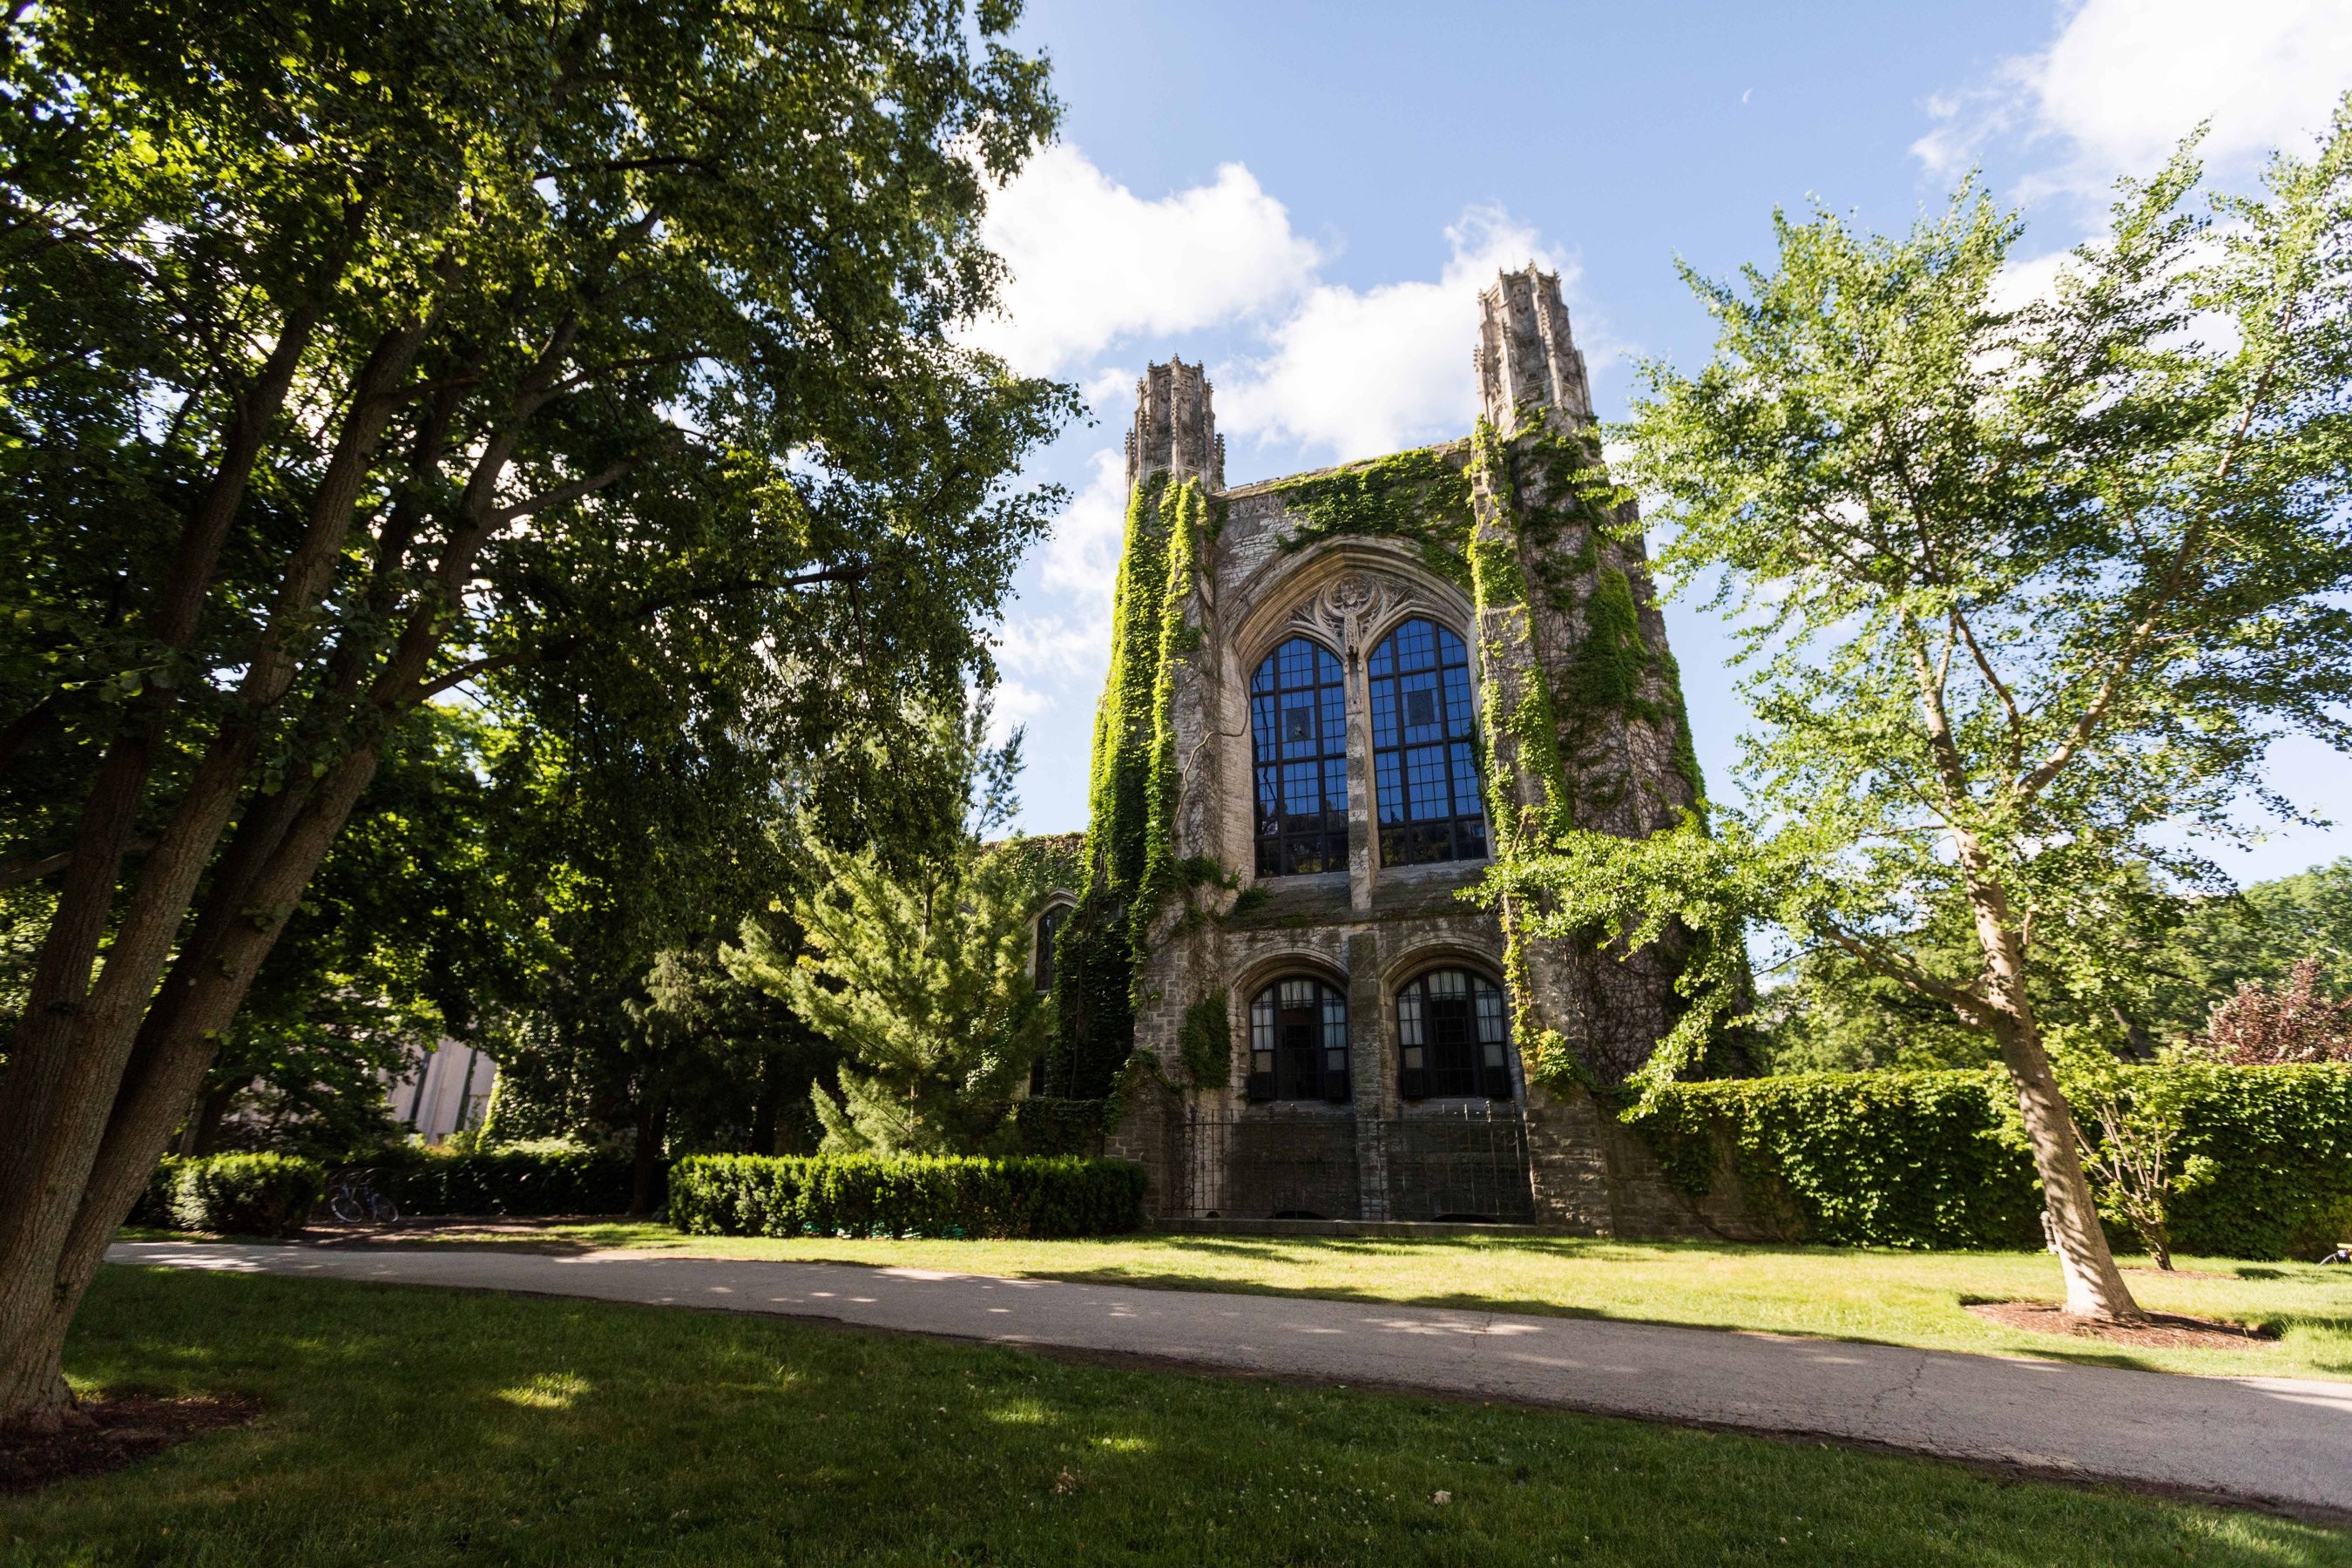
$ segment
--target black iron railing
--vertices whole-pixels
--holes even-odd
[[[1517,1106],[1420,1107],[1395,1118],[1360,1118],[1345,1107],[1276,1105],[1236,1110],[1188,1108],[1180,1128],[1171,1207],[1179,1215],[1199,1218],[1303,1218],[1532,1223],[1534,1215],[1525,1123]]]

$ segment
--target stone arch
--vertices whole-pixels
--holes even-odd
[[[1249,680],[1265,658],[1291,637],[1303,637],[1338,656],[1348,685],[1352,722],[1363,700],[1363,661],[1380,638],[1402,621],[1417,615],[1460,632],[1469,649],[1474,691],[1480,679],[1475,615],[1467,594],[1429,569],[1417,548],[1402,541],[1353,536],[1319,542],[1293,554],[1277,552],[1223,595],[1220,662],[1229,672],[1212,707],[1214,729],[1237,742],[1246,756],[1250,742]],[[1213,808],[1213,841],[1223,847],[1222,857],[1255,879],[1255,776],[1247,764],[1225,770]]]
[[[1396,622],[1414,613],[1429,615],[1468,635],[1475,616],[1468,594],[1430,570],[1415,548],[1404,542],[1352,537],[1324,541],[1292,554],[1277,552],[1227,594],[1236,617],[1227,639],[1243,668],[1252,668],[1297,625],[1347,660],[1368,652],[1377,637]],[[1330,591],[1350,577],[1369,597],[1352,623],[1338,603],[1322,604]]]

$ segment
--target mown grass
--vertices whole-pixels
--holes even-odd
[[[1996,1479],[1928,1461],[1549,1412],[1112,1368],[1019,1352],[690,1310],[285,1279],[108,1268],[92,1291],[70,1344],[68,1366],[81,1386],[238,1392],[264,1410],[255,1426],[188,1443],[121,1473],[0,1501],[0,1556],[12,1563],[1844,1563],[2038,1564],[2352,1563],[2352,1536],[2302,1523],[2101,1490]]]
[[[2046,1253],[1939,1253],[1695,1243],[1636,1243],[1563,1237],[1343,1238],[1152,1234],[1096,1240],[1046,1241],[719,1237],[685,1236],[658,1223],[613,1221],[559,1224],[504,1237],[461,1230],[394,1233],[401,1244],[512,1245],[897,1266],[974,1273],[1575,1315],[1829,1337],[1969,1352],[2032,1355],[2110,1365],[2203,1374],[2352,1378],[2352,1268],[2182,1258],[2174,1275],[2129,1267],[2126,1279],[2145,1308],[2257,1327],[2279,1338],[2237,1349],[2149,1350],[2008,1329],[1966,1311],[1965,1301],[1989,1300],[2063,1300],[2058,1264]]]

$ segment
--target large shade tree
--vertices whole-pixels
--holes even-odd
[[[1721,929],[1760,914],[1801,945],[1829,946],[1990,1037],[2015,1085],[2074,1312],[2112,1319],[2138,1315],[2100,1229],[2034,999],[2043,975],[2086,994],[2116,957],[2112,934],[2156,873],[2180,885],[2211,878],[2181,830],[2230,834],[2247,798],[2264,798],[2264,752],[2284,728],[2352,746],[2343,704],[2352,697],[2352,105],[2313,160],[2274,159],[2258,197],[2218,200],[2210,219],[2187,207],[2201,174],[2188,148],[2148,182],[2125,184],[2107,235],[2075,250],[2050,294],[2017,304],[2007,269],[2021,226],[1973,186],[1905,237],[1870,237],[1829,214],[1778,222],[1779,261],[1733,285],[1692,279],[1721,330],[1714,361],[1694,376],[1657,367],[1628,427],[1631,480],[1663,498],[1665,566],[1686,581],[1716,574],[1749,631],[1746,688],[1759,724],[1745,746],[1742,803],[1640,845],[1580,836],[1501,874],[1497,891],[1543,889],[1555,899],[1548,930],[1654,941],[1675,919]],[[1669,1071],[1742,996],[1729,941],[1716,968],[1685,977],[1694,1003],[1659,1068]]]
[[[894,737],[989,675],[972,636],[1054,500],[1007,487],[1021,454],[1067,416],[1072,395],[958,347],[957,324],[990,307],[1000,268],[977,234],[986,194],[1052,131],[1045,64],[1003,44],[1018,7],[996,0],[60,0],[10,10],[0,52],[0,548],[12,566],[0,637],[0,755],[47,782],[9,824],[11,866],[51,865],[52,909],[0,1083],[0,1420],[51,1420],[70,1402],[58,1352],[80,1295],[273,944],[408,712],[467,684],[565,733],[644,722],[631,689],[684,691],[781,773],[814,758],[807,808],[853,818],[891,799]]]

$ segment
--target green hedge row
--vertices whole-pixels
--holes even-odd
[[[629,1155],[567,1150],[493,1149],[467,1154],[410,1150],[391,1153],[366,1165],[377,1188],[394,1200],[404,1215],[621,1215],[629,1211],[633,1189],[633,1165]],[[662,1194],[657,1181],[654,1196],[656,1206]]]
[[[1731,1167],[1753,1219],[1787,1239],[1903,1247],[2016,1248],[2042,1246],[2040,1192],[2007,1077],[1998,1071],[1824,1073],[1675,1085],[1632,1123],[1658,1155],[1670,1184],[1691,1197],[1705,1196]],[[2172,1164],[2203,1154],[2220,1169],[2214,1180],[2173,1198],[2169,1228],[2177,1251],[2259,1259],[2315,1255],[2352,1234],[2352,1069],[2321,1065],[2232,1068],[2207,1076],[2210,1086],[2192,1100]]]
[[[679,1160],[671,1173],[668,1214],[671,1224],[690,1234],[791,1236],[1066,1237],[1126,1233],[1142,1225],[1145,1172],[1129,1163],[1064,1156],[993,1158],[986,1157],[700,1155]]]
[[[323,1166],[310,1160],[271,1152],[197,1157],[167,1157],[161,1162],[131,1218],[133,1223],[226,1235],[280,1237],[295,1235],[302,1228],[324,1192],[327,1175]]]

